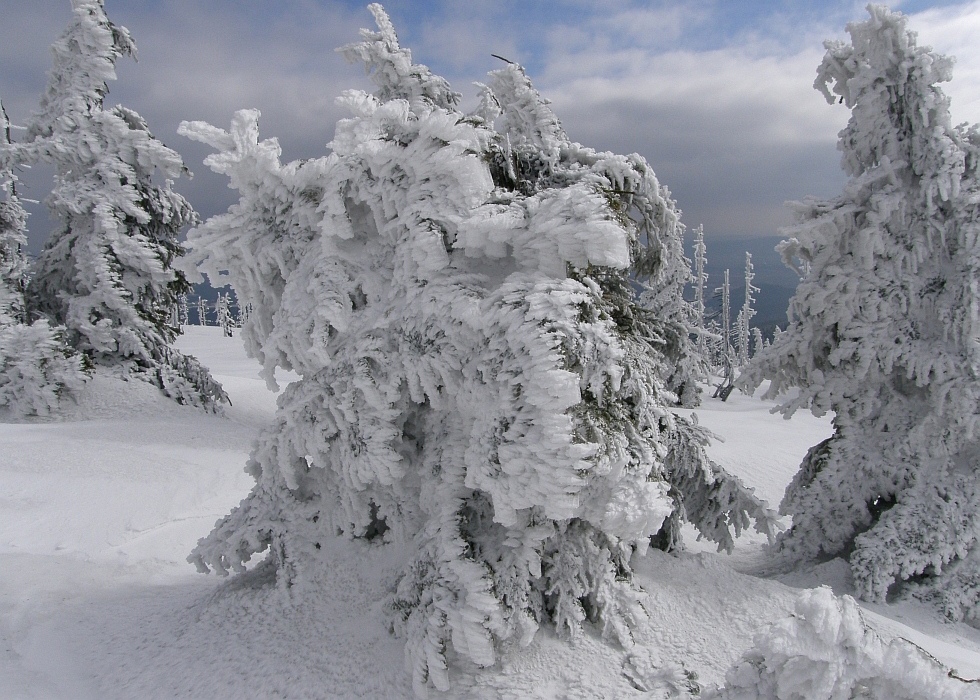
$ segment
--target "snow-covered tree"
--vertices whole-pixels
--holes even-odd
[[[723,353],[730,359],[732,354],[731,329],[730,311],[731,307],[730,280],[730,272],[727,268],[724,272],[723,283],[721,287],[715,289],[716,296],[720,298],[720,313],[721,345]]]
[[[207,303],[203,296],[198,296],[197,308],[198,326],[207,326]]]
[[[771,533],[773,515],[757,498],[705,457],[706,432],[671,411],[691,348],[688,307],[681,296],[688,274],[677,209],[645,160],[595,151],[568,140],[555,115],[516,64],[492,73],[476,114],[463,114],[448,83],[410,60],[379,4],[370,6],[380,29],[342,50],[349,59],[364,62],[378,89],[373,95],[351,90],[342,99],[354,115],[338,123],[330,156],[281,165],[276,141],[258,139],[257,111],[238,112],[228,132],[203,123],[184,123],[180,131],[217,149],[206,163],[230,177],[241,201],[188,235],[189,256],[211,277],[225,270],[241,301],[253,309],[241,335],[271,383],[279,366],[301,375],[281,395],[275,424],[260,437],[247,468],[257,481],[252,493],[201,542],[190,557],[202,571],[240,571],[252,555],[266,550],[281,583],[296,591],[316,583],[320,543],[339,534],[394,543],[412,552],[387,604],[393,630],[405,636],[416,687],[448,688],[447,651],[484,666],[495,663],[498,643],[529,644],[541,624],[573,636],[587,620],[623,642],[642,611],[631,583],[631,558],[651,545],[676,546],[682,516],[725,549],[749,522]]]
[[[755,300],[754,293],[760,290],[752,284],[755,276],[751,253],[746,252],[745,273],[744,277],[745,291],[743,305],[736,318],[735,334],[737,339],[736,360],[739,366],[745,365],[750,358],[751,321],[757,313],[753,306]]]
[[[804,407],[818,415],[833,412],[834,436],[811,449],[785,495],[781,511],[793,516],[793,526],[780,540],[782,550],[803,558],[848,556],[859,593],[870,600],[883,600],[895,582],[912,581],[919,596],[936,596],[950,618],[980,617],[980,368],[977,271],[980,266],[980,136],[977,129],[951,126],[948,99],[937,85],[951,78],[952,61],[918,45],[905,17],[880,6],[869,6],[870,19],[847,26],[852,42],[829,42],[815,85],[831,102],[839,99],[851,109],[850,121],[840,134],[843,167],[851,178],[840,197],[829,201],[810,199],[795,205],[799,223],[786,231],[792,237],[781,245],[784,260],[800,259],[810,266],[791,303],[791,323],[742,375],[749,389],[771,378],[770,397],[796,386],[800,391],[780,407],[787,416]]]
[[[241,304],[239,301],[238,306],[239,311],[237,321],[237,327],[241,328],[244,327],[251,315],[251,304]]]
[[[221,327],[224,336],[229,337],[233,337],[233,326],[234,326],[228,293],[219,293],[216,303],[216,317],[218,326]]]
[[[715,296],[720,302],[720,309],[717,313],[714,326],[717,332],[718,340],[713,343],[712,362],[715,372],[720,372],[724,381],[716,387],[713,397],[727,400],[732,390],[735,376],[736,354],[732,346],[731,308],[730,277],[730,272],[727,268],[724,272],[722,285],[715,289]]]
[[[187,292],[179,294],[178,299],[178,322],[181,327],[189,324],[189,309]]]
[[[76,394],[83,386],[87,379],[82,357],[70,349],[65,342],[63,327],[51,327],[46,320],[40,319],[29,325],[17,322],[0,326],[0,408],[16,416],[47,416],[57,412],[62,402]]]
[[[763,348],[765,344],[763,333],[759,327],[752,327],[752,334],[753,341],[752,346],[752,354],[753,356]]]
[[[171,188],[171,180],[185,171],[179,155],[155,139],[138,113],[124,107],[103,108],[108,82],[115,79],[114,62],[122,55],[135,55],[135,46],[127,30],[108,21],[101,0],[73,0],[73,21],[52,47],[54,63],[41,107],[28,124],[28,139],[12,151],[22,161],[42,161],[55,165],[55,187],[47,202],[53,217],[60,222],[37,261],[28,292],[29,313],[66,326],[69,343],[95,364],[147,379],[177,401],[211,408],[228,399],[221,387],[194,358],[181,356],[171,345],[179,330],[171,324],[171,311],[188,287],[184,274],[171,267],[182,250],[177,238],[180,229],[197,219],[188,202]]]
[[[247,317],[247,313],[233,288],[228,294],[228,299],[231,327],[240,329]]]
[[[28,263],[25,252],[27,215],[16,194],[16,176],[12,169],[10,133],[6,114],[0,104],[0,158],[8,165],[0,170],[0,254],[0,407],[17,416],[48,415],[56,411],[61,401],[82,387],[86,378],[82,366],[82,358],[69,350],[64,341],[64,328],[51,328],[44,319],[28,325],[24,297],[27,280]]]
[[[28,278],[28,263],[25,251],[27,241],[26,234],[27,213],[21,204],[16,192],[16,176],[13,171],[13,163],[9,163],[0,170],[0,193],[4,197],[0,204],[0,327],[27,320],[24,305],[24,293]],[[10,146],[10,127],[5,110],[0,103],[0,152],[6,152]]]
[[[703,359],[707,357],[707,340],[705,318],[705,297],[708,275],[706,271],[707,259],[703,225],[699,225],[694,230],[694,268],[693,272],[694,298],[693,306],[694,314],[694,327],[698,333],[697,348],[699,356]]]

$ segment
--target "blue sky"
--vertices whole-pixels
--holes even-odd
[[[782,202],[810,195],[833,196],[844,183],[834,142],[849,113],[843,107],[827,105],[811,85],[827,39],[844,38],[846,22],[865,18],[864,2],[741,1],[635,2],[624,0],[468,0],[391,0],[385,3],[404,46],[464,94],[464,108],[476,91],[470,85],[500,65],[491,52],[523,63],[540,91],[551,100],[570,137],[591,147],[643,154],[677,200],[689,228],[703,223],[707,236],[771,236],[790,220]],[[205,217],[223,211],[234,198],[224,179],[209,173],[202,163],[206,149],[175,134],[180,120],[200,118],[225,127],[236,108],[259,107],[263,136],[278,136],[286,159],[323,155],[337,119],[346,116],[333,100],[344,88],[370,88],[360,67],[347,65],[332,49],[358,38],[357,28],[373,26],[364,2],[327,0],[105,0],[110,19],[129,28],[139,46],[139,62],[122,59],[107,102],[121,103],[142,113],[157,136],[181,153],[195,178],[178,186]],[[25,121],[42,93],[50,63],[48,47],[70,20],[70,0],[0,0],[0,94],[14,123]],[[921,42],[958,58],[953,82],[948,87],[955,121],[980,122],[980,2],[933,2],[919,0],[891,4],[911,17],[911,27],[919,32]],[[31,221],[35,249],[50,226],[37,205]],[[43,197],[43,171],[26,176],[27,196]]]

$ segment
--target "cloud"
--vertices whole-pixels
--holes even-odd
[[[263,0],[245,0],[236,3],[175,0],[161,3],[150,0],[108,1],[106,10],[112,22],[129,28],[138,46],[138,62],[122,57],[116,64],[118,80],[110,84],[107,104],[121,103],[141,113],[156,136],[180,153],[196,177],[179,181],[176,186],[205,218],[225,210],[235,198],[224,177],[211,174],[202,163],[209,150],[176,134],[179,121],[202,119],[226,128],[237,109],[255,107],[262,111],[261,128],[265,137],[278,136],[284,150],[284,160],[323,155],[337,120],[347,114],[333,102],[344,88],[371,88],[360,67],[348,65],[334,48],[357,39],[360,26],[371,26],[371,17],[364,9],[349,10],[339,3],[320,3],[309,0],[277,0],[274,10]],[[71,16],[67,2],[42,0],[37,3],[2,2],[5,26],[19,29],[5,32],[11,39],[0,44],[0,58],[4,66],[0,92],[14,122],[24,123],[36,106],[46,84],[45,74],[50,66],[48,47],[66,28]],[[34,205],[31,226],[33,252],[53,227],[41,208]],[[50,173],[46,178],[25,176],[25,182],[39,199],[50,184]]]
[[[837,133],[847,120],[847,111],[827,104],[811,85],[823,52],[819,43],[795,53],[773,53],[769,47],[750,42],[710,51],[673,50],[661,53],[632,46],[612,51],[602,42],[571,51],[565,43],[549,61],[549,68],[538,82],[572,138],[597,148],[644,154],[678,201],[689,227],[703,222],[709,235],[772,235],[791,220],[783,201],[814,195],[832,195],[843,184],[835,145]],[[571,67],[585,66],[585,77],[578,77]]]
[[[391,0],[385,3],[404,46],[411,48],[415,59],[448,78],[470,104],[475,92],[470,84],[499,66],[491,52],[523,63],[573,139],[597,148],[645,155],[676,198],[690,227],[703,222],[709,235],[770,235],[790,220],[783,200],[835,194],[844,183],[834,142],[849,113],[842,106],[826,104],[811,85],[827,38],[845,38],[844,24],[866,17],[865,0],[801,5],[788,0],[766,3],[576,0],[530,3],[514,0],[431,1]],[[158,138],[182,153],[195,178],[178,186],[205,217],[224,210],[235,199],[224,178],[212,174],[201,164],[208,150],[175,134],[181,119],[202,119],[224,128],[237,108],[260,108],[262,136],[279,138],[286,160],[322,155],[339,118],[347,115],[333,102],[342,89],[371,87],[360,66],[349,66],[333,49],[358,38],[358,28],[374,25],[360,0],[105,0],[112,20],[131,29],[139,47],[139,63],[121,59],[109,99],[141,112]],[[0,95],[15,122],[23,122],[38,103],[50,62],[48,47],[71,18],[66,0],[0,0],[5,30],[0,49]],[[910,22],[923,43],[958,57],[953,83],[947,86],[956,120],[980,121],[980,0],[914,13]],[[40,237],[47,230],[38,214],[31,222]]]
[[[846,38],[844,24],[868,16],[858,3],[807,18],[779,11],[777,4],[769,15],[736,28],[713,49],[659,48],[659,39],[639,40],[656,25],[666,25],[669,38],[725,24],[725,3],[692,5],[669,21],[655,11],[627,9],[569,35],[557,28],[537,82],[573,139],[597,148],[644,154],[678,201],[688,226],[704,223],[708,235],[771,235],[792,219],[783,202],[808,196],[834,196],[845,182],[836,148],[837,135],[850,113],[840,105],[829,105],[811,86],[823,54],[823,39]],[[958,57],[956,75],[946,91],[953,97],[953,118],[978,121],[980,106],[980,50],[974,38],[980,34],[980,1],[912,15],[909,27],[920,32],[920,41]],[[638,29],[630,35],[623,30],[627,25]]]
[[[956,58],[952,81],[942,87],[951,98],[951,111],[955,122],[980,123],[980,43],[976,40],[980,35],[980,2],[975,1],[956,6],[929,10],[911,15],[909,26],[918,33],[919,46],[930,46],[936,51]]]

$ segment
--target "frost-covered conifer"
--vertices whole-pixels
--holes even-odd
[[[27,320],[24,306],[24,292],[28,278],[28,262],[25,254],[27,214],[16,194],[16,178],[11,163],[0,169],[0,193],[4,197],[0,204],[0,327]],[[6,152],[10,147],[10,128],[6,113],[0,103],[0,153]]]
[[[727,268],[724,273],[722,286],[715,289],[715,296],[720,302],[720,309],[715,320],[716,329],[718,333],[718,339],[714,344],[714,350],[712,354],[712,362],[715,372],[721,373],[724,381],[716,387],[713,397],[727,400],[733,388],[733,383],[735,375],[736,353],[732,345],[732,332],[730,314],[730,272]]]
[[[736,359],[739,366],[745,365],[750,358],[751,319],[756,315],[756,311],[753,307],[755,300],[754,293],[760,290],[752,284],[755,276],[751,253],[746,252],[746,259],[744,280],[745,288],[745,293],[743,305],[736,319],[736,336],[738,345],[736,349]]]
[[[282,165],[275,140],[258,140],[257,111],[237,112],[229,132],[201,123],[184,123],[181,132],[218,150],[206,162],[240,191],[240,202],[189,234],[190,255],[209,276],[227,270],[232,286],[252,312],[241,334],[271,383],[279,366],[301,375],[281,395],[275,424],[261,436],[247,468],[257,481],[252,493],[200,543],[190,558],[204,571],[240,571],[253,554],[267,550],[280,582],[296,591],[316,583],[320,543],[337,534],[396,543],[412,553],[387,602],[392,628],[409,639],[405,650],[418,687],[448,688],[447,652],[490,666],[505,639],[527,645],[541,624],[573,636],[587,620],[608,636],[625,641],[641,612],[631,580],[631,558],[655,541],[664,548],[676,545],[682,516],[725,549],[753,517],[761,531],[772,530],[772,512],[706,457],[704,430],[670,411],[692,350],[683,287],[688,275],[677,209],[645,160],[592,150],[569,141],[552,111],[515,64],[491,74],[477,114],[463,114],[448,83],[410,60],[380,6],[370,6],[380,29],[342,50],[349,59],[363,61],[379,90],[373,95],[351,90],[341,98],[354,115],[338,123],[330,156]]]
[[[178,322],[181,327],[189,324],[189,315],[188,298],[186,293],[183,293],[178,296]]]
[[[199,296],[197,306],[198,326],[207,326],[207,303],[203,296]]]
[[[216,304],[216,315],[217,323],[221,328],[224,336],[229,337],[233,337],[233,322],[228,293],[219,293]]]
[[[705,294],[708,277],[706,270],[707,261],[703,225],[699,225],[694,230],[694,268],[693,272],[694,298],[693,306],[694,316],[694,326],[698,333],[697,348],[699,356],[704,360],[707,356],[707,336],[705,332]]]
[[[28,126],[28,141],[17,145],[15,156],[24,161],[44,161],[56,166],[55,187],[47,202],[53,217],[61,223],[39,256],[28,292],[29,313],[66,326],[69,343],[96,365],[113,368],[149,380],[177,401],[211,408],[228,399],[221,387],[194,358],[182,355],[170,346],[179,331],[171,323],[171,311],[188,287],[184,275],[171,267],[182,248],[176,239],[181,228],[197,218],[187,201],[171,189],[171,180],[185,171],[179,155],[155,139],[138,113],[124,107],[103,108],[108,82],[115,79],[114,62],[119,56],[135,54],[135,46],[127,30],[110,23],[100,0],[73,0],[73,21],[52,47],[54,62],[45,96]]]
[[[81,358],[69,350],[64,341],[64,327],[52,328],[43,319],[28,325],[24,299],[28,267],[25,251],[27,214],[16,195],[16,177],[9,165],[0,170],[0,248],[0,407],[16,416],[48,415],[56,411],[60,402],[82,386],[86,378],[82,370]],[[0,105],[0,158],[5,163],[17,162],[6,158],[12,155],[9,126],[5,112]]]
[[[231,328],[241,328],[246,317],[246,312],[233,288],[228,294],[228,299],[230,322]]]
[[[731,338],[730,303],[730,272],[727,268],[724,272],[723,283],[721,287],[716,288],[715,293],[720,300],[720,316],[721,350],[730,365],[731,357],[733,354]]]
[[[763,333],[759,327],[752,327],[752,334],[753,341],[752,346],[752,354],[753,356],[759,352],[763,347],[765,343]]]
[[[786,493],[781,510],[793,516],[793,526],[781,539],[782,549],[803,558],[847,555],[861,596],[882,601],[894,583],[915,579],[918,594],[937,597],[950,618],[980,617],[980,375],[980,318],[977,293],[980,229],[980,137],[977,130],[951,127],[947,98],[936,84],[950,79],[952,61],[918,45],[903,16],[872,5],[869,20],[847,26],[852,43],[829,42],[815,85],[830,101],[842,100],[852,112],[840,138],[843,166],[851,178],[840,197],[827,201],[811,199],[795,205],[799,223],[786,231],[793,237],[782,244],[783,259],[799,258],[810,267],[791,303],[791,324],[756,359],[743,376],[748,388],[771,378],[769,397],[796,386],[800,392],[780,407],[787,416],[800,407],[818,414],[834,412],[834,436],[811,449]]]

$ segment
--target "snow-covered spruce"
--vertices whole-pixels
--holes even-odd
[[[8,163],[4,157],[0,172],[0,194],[3,198],[0,202],[0,327],[25,321],[24,294],[28,278],[28,262],[25,250],[27,239],[26,235],[28,215],[16,194],[17,178],[13,171],[13,163]],[[0,158],[10,151],[10,129],[6,114],[0,104]]]
[[[27,295],[29,315],[66,326],[68,342],[97,366],[107,367],[146,379],[179,402],[214,409],[227,398],[221,387],[194,358],[183,356],[170,346],[179,330],[170,322],[178,296],[189,288],[184,275],[171,267],[182,248],[176,239],[181,228],[197,219],[188,202],[171,188],[171,179],[156,185],[154,177],[175,178],[185,171],[179,155],[154,139],[140,115],[124,107],[103,108],[108,82],[115,79],[114,61],[120,56],[135,54],[135,45],[126,29],[111,24],[100,0],[73,0],[73,21],[52,47],[54,63],[41,107],[28,124],[28,140],[12,146],[7,155],[15,162],[47,162],[56,166],[55,187],[47,201],[52,217],[60,222],[38,259]]]
[[[81,387],[86,378],[80,357],[69,350],[64,340],[64,328],[52,328],[42,319],[28,326],[24,297],[28,274],[28,261],[25,253],[27,215],[16,194],[16,176],[8,166],[0,170],[0,234],[0,408],[13,416],[48,415],[56,411],[61,401]],[[10,148],[9,127],[5,113],[0,109],[0,153],[8,153]]]
[[[699,357],[704,365],[708,364],[708,336],[706,328],[706,314],[705,295],[708,276],[706,271],[707,261],[707,249],[704,240],[704,234],[703,225],[699,225],[693,230],[694,236],[694,255],[691,280],[694,291],[694,298],[692,306],[693,316],[692,325],[697,337],[697,352]],[[705,375],[707,375],[707,367],[705,366]]]
[[[754,293],[761,290],[752,284],[755,276],[751,253],[746,252],[745,271],[744,275],[745,293],[743,305],[736,318],[735,327],[735,335],[737,344],[736,353],[736,358],[740,367],[745,365],[750,360],[750,350],[753,333],[751,323],[757,312],[753,307],[755,300]]]
[[[201,542],[190,557],[202,571],[240,571],[253,554],[268,550],[281,584],[300,591],[315,578],[320,542],[339,533],[411,546],[411,560],[392,589],[388,608],[393,629],[409,639],[405,649],[417,689],[449,687],[447,653],[491,666],[503,641],[528,644],[542,623],[574,636],[586,620],[625,644],[642,612],[631,584],[631,557],[646,550],[653,537],[665,548],[678,543],[677,523],[686,516],[724,549],[752,517],[760,530],[772,533],[774,513],[704,455],[705,430],[671,412],[676,388],[690,386],[689,310],[680,293],[688,275],[677,209],[642,158],[599,153],[568,140],[555,116],[516,64],[492,73],[476,114],[463,114],[448,83],[411,61],[380,6],[370,6],[380,29],[342,50],[349,59],[363,61],[379,90],[373,95],[350,90],[341,98],[355,115],[338,123],[330,156],[282,165],[275,140],[258,141],[257,111],[237,112],[229,132],[199,122],[182,124],[182,133],[217,148],[206,162],[241,192],[240,202],[188,235],[189,256],[211,277],[225,271],[241,302],[252,310],[241,334],[271,383],[279,366],[302,376],[282,392],[276,423],[262,435],[247,467],[257,481],[252,493]]]
[[[46,320],[40,319],[31,324],[15,323],[0,326],[0,407],[15,416],[48,416],[56,412],[63,401],[81,389],[87,379],[80,356],[69,348],[65,341],[63,327],[50,328]]]
[[[228,293],[219,293],[216,303],[216,310],[217,324],[222,330],[224,337],[233,337],[233,332],[234,322],[231,309],[230,296]]]
[[[794,205],[800,222],[786,231],[792,238],[780,245],[785,260],[802,260],[808,271],[791,303],[791,323],[743,374],[742,384],[750,389],[771,378],[770,398],[794,386],[800,391],[780,408],[788,416],[801,406],[819,415],[834,411],[834,435],[811,450],[785,495],[781,512],[793,515],[793,526],[780,539],[782,549],[800,557],[848,556],[860,596],[882,601],[895,582],[915,580],[918,595],[937,597],[949,618],[980,618],[980,573],[976,552],[980,526],[980,344],[980,318],[977,293],[980,138],[977,128],[951,127],[948,99],[936,84],[950,79],[952,61],[918,45],[903,16],[879,6],[869,6],[870,20],[848,26],[852,43],[830,42],[815,85],[832,102],[840,98],[853,112],[839,139],[843,166],[851,178],[841,196],[829,201],[810,199]]]
[[[702,693],[703,700],[833,700],[837,698],[864,698],[886,700],[962,700],[979,697],[980,682],[959,679],[922,649],[900,637],[886,642],[866,625],[857,602],[848,595],[837,599],[828,587],[806,590],[798,597],[792,617],[775,624],[756,636],[753,647],[728,670],[724,687]]]

